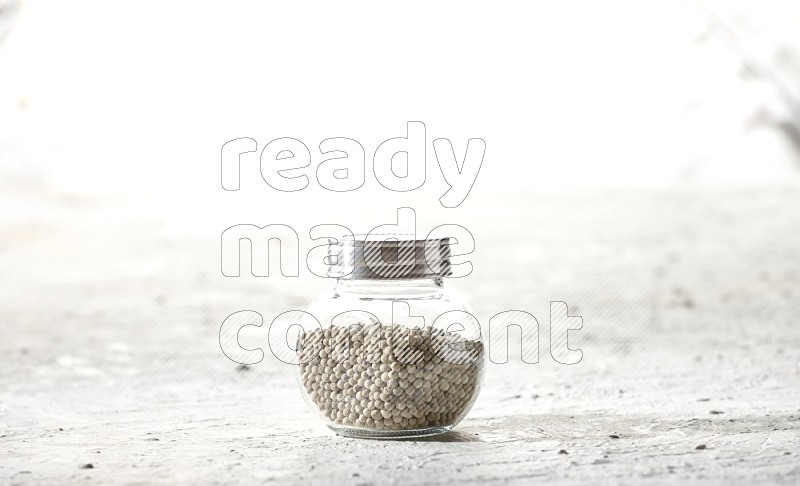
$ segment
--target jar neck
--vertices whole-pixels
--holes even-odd
[[[404,297],[417,298],[436,295],[442,292],[444,288],[444,279],[440,277],[432,277],[428,278],[408,279],[349,279],[337,278],[335,290],[341,293],[354,294],[366,297],[371,296],[377,298],[400,298]]]

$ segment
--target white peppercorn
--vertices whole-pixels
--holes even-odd
[[[310,332],[301,336],[298,347],[301,359],[300,376],[308,397],[323,415],[339,425],[396,430],[407,430],[446,426],[462,416],[473,400],[476,393],[482,368],[483,348],[481,341],[459,341],[459,337],[429,327],[411,334],[401,326],[383,326],[375,321],[345,328],[335,327]],[[459,346],[470,359],[452,363],[442,357],[449,357]],[[380,342],[380,362],[370,363],[370,355],[377,351],[376,342]],[[341,361],[331,365],[326,357],[332,354]],[[331,354],[319,349],[320,341],[331,349]],[[419,353],[419,361],[406,363],[412,357]]]

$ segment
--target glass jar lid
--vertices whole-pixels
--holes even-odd
[[[346,279],[408,279],[442,277],[452,275],[450,259],[450,237],[441,238],[433,236],[418,240],[414,234],[371,234],[365,235],[346,236],[338,240],[334,239],[329,240],[327,261],[329,265],[328,276]]]

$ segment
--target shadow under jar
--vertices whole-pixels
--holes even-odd
[[[334,287],[321,293],[307,310],[317,321],[305,326],[298,339],[299,379],[305,400],[330,429],[341,435],[366,438],[403,438],[429,436],[449,431],[466,415],[478,394],[483,372],[484,350],[478,321],[471,315],[472,310],[459,294],[444,285],[444,277],[451,274],[449,238],[416,239],[408,235],[374,235],[333,241],[329,246],[330,275],[337,278]]]

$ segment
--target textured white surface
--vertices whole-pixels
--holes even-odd
[[[216,338],[222,318],[236,310],[255,307],[267,319],[288,308],[302,308],[324,283],[318,280],[225,279],[218,272],[218,234],[190,238],[151,220],[119,220],[123,207],[75,199],[18,197],[16,216],[2,214],[0,299],[0,483],[23,484],[104,483],[233,483],[309,481],[332,484],[554,483],[575,481],[599,483],[690,482],[797,484],[800,477],[800,331],[797,320],[800,302],[800,193],[790,189],[705,191],[604,191],[551,196],[516,194],[478,196],[471,225],[478,242],[475,275],[455,284],[469,297],[481,322],[507,307],[531,310],[545,326],[548,300],[566,300],[585,323],[571,344],[584,350],[584,361],[572,367],[555,365],[543,344],[538,365],[489,364],[482,394],[466,419],[450,435],[423,441],[367,441],[337,437],[320,428],[301,401],[291,369],[270,359],[244,370],[225,359]],[[507,215],[505,238],[494,222],[500,212]],[[22,222],[15,218],[26,211],[35,216]]]

